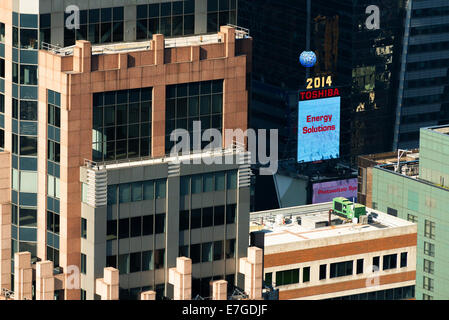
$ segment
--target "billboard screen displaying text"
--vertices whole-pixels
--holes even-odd
[[[334,159],[339,157],[340,145],[340,111],[341,97],[333,97],[299,101],[298,106],[298,139],[297,162],[311,162],[321,160]]]
[[[312,202],[313,204],[318,203],[328,202],[332,201],[336,197],[344,197],[351,201],[356,202],[357,198],[358,178],[342,180],[320,183],[313,184],[313,195]]]

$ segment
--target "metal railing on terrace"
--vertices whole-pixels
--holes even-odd
[[[92,45],[92,55],[101,54],[148,50],[151,50],[151,40],[145,40],[147,41],[125,42],[121,42],[109,44],[96,44]],[[165,48],[185,47],[186,46],[210,44],[217,43],[221,43],[222,40],[218,33],[208,34],[188,36],[178,37],[171,37],[165,38]],[[43,42],[40,48],[58,55],[67,56],[72,55],[75,46],[61,47],[44,42]],[[227,25],[236,29],[236,39],[245,39],[250,37],[250,30],[245,28],[230,24]]]
[[[161,157],[150,157],[152,156],[129,158],[116,160],[102,161],[94,161],[86,159],[84,161],[84,166],[88,168],[98,170],[106,166],[117,165],[126,165],[130,166],[134,164],[146,161],[153,163],[151,164],[170,162],[180,162],[185,159],[196,157],[209,157],[231,155],[246,152],[245,145],[235,141],[229,147],[223,148],[224,147],[207,149],[197,150],[191,150],[189,154],[184,154],[173,155],[169,154]]]

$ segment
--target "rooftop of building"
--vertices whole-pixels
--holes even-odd
[[[251,231],[261,231],[265,233],[265,246],[269,246],[278,245],[302,241],[362,233],[399,227],[410,226],[414,224],[371,208],[366,208],[367,221],[363,223],[350,222],[339,215],[331,214],[332,225],[328,226],[329,216],[329,211],[332,207],[332,202],[301,206],[250,213],[250,227]]]
[[[447,135],[449,135],[449,125],[445,125],[441,126],[436,126],[432,127],[424,128],[424,130],[429,130],[433,131]]]
[[[151,49],[152,40],[145,41],[125,42],[120,42],[109,44],[96,44],[92,45],[92,55],[108,54],[112,54],[143,51]],[[172,37],[165,38],[165,48],[172,48],[192,46],[197,46],[211,44],[222,43],[223,40],[219,32],[212,34],[206,34],[190,36]],[[43,49],[62,56],[69,56],[73,55],[75,45],[66,47],[63,48],[46,43],[43,44]],[[228,24],[229,27],[235,28],[236,39],[245,39],[250,37],[249,30],[238,26]]]
[[[382,153],[365,155],[359,156],[360,159],[369,160],[377,164],[392,164],[397,163],[398,159],[402,162],[405,161],[414,161],[419,159],[419,149],[412,149],[405,152],[401,152],[395,151]]]

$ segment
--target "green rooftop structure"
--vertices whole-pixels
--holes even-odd
[[[449,266],[449,126],[439,126],[420,129],[420,149],[419,160],[392,164],[379,165],[373,168],[372,183],[372,207],[418,224],[416,296],[416,300],[443,299],[449,299],[449,275],[447,271]]]
[[[343,197],[337,197],[333,199],[333,208],[334,212],[344,216],[348,219],[358,218],[362,215],[366,215],[366,208],[363,204],[354,203],[347,199]]]

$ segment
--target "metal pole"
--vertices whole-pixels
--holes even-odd
[[[307,16],[306,35],[306,51],[310,51],[311,33],[311,0],[307,0]],[[306,78],[309,78],[310,76],[310,68],[306,68]]]

